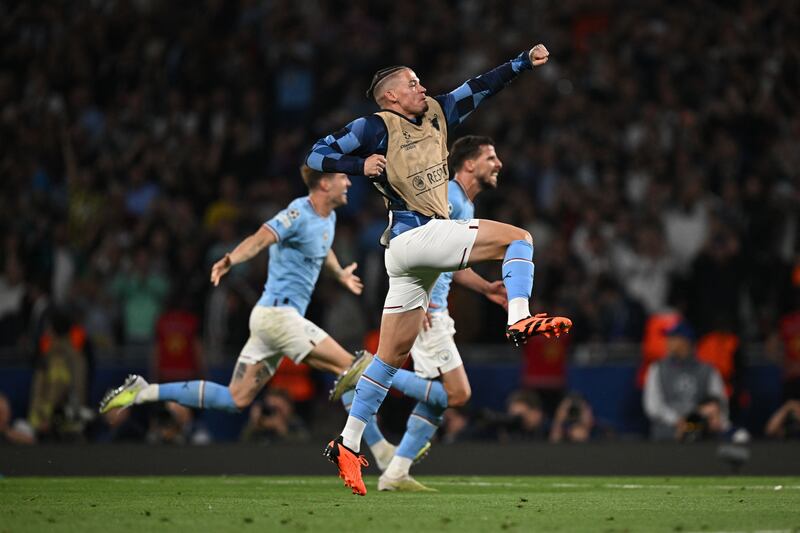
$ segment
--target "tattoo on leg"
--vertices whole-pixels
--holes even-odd
[[[237,381],[241,380],[244,376],[246,371],[246,364],[240,362],[236,365],[233,377],[233,381]]]
[[[256,373],[256,383],[260,384],[268,379],[272,375],[266,365],[261,364],[259,368]]]

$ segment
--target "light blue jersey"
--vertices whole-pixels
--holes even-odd
[[[290,306],[296,308],[301,315],[305,314],[315,285],[334,238],[336,215],[333,211],[326,218],[319,215],[310,202],[309,197],[305,196],[292,201],[290,205],[264,224],[278,236],[278,242],[271,246],[267,281],[258,305],[267,307]]]
[[[450,220],[468,220],[474,218],[474,205],[468,198],[466,193],[459,183],[455,180],[451,180],[448,184],[448,203]],[[431,303],[439,307],[429,309],[432,312],[441,312],[447,309],[447,303],[450,287],[453,277],[453,272],[447,272],[440,275],[431,293]]]

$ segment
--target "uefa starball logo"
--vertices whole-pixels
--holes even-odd
[[[422,177],[420,176],[415,176],[412,181],[414,188],[420,191],[424,190],[426,187],[425,183]]]

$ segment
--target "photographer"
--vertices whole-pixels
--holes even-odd
[[[515,392],[509,396],[505,415],[499,417],[494,421],[497,429],[497,437],[500,442],[537,440],[544,440],[547,434],[546,430],[545,417],[542,407],[540,398],[535,391],[522,389]]]
[[[591,407],[579,393],[571,393],[562,400],[556,410],[550,433],[549,440],[554,443],[563,442],[587,442],[592,436],[594,424],[594,419]]]
[[[676,431],[676,438],[683,442],[694,442],[704,440],[713,440],[726,438],[731,428],[731,424],[724,415],[720,400],[716,397],[707,397],[702,400],[694,411],[684,419],[679,420]]]
[[[265,391],[261,401],[254,402],[250,410],[248,423],[242,433],[242,440],[246,441],[268,443],[278,441],[291,441],[295,442],[308,440],[309,434],[301,418],[296,415],[293,402],[287,393],[282,389],[274,389],[270,388]]]
[[[656,440],[681,440],[687,431],[688,417],[711,398],[717,402],[717,408],[706,406],[708,412],[718,409],[720,422],[727,428],[727,399],[721,377],[713,367],[699,361],[695,356],[693,344],[694,332],[686,322],[680,322],[666,332],[667,338],[667,357],[651,365],[647,374],[643,396],[644,409],[651,423],[651,439]]]
[[[800,439],[800,400],[789,400],[781,406],[782,407],[770,417],[765,429],[765,436],[776,439]]]

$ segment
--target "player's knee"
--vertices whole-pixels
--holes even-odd
[[[237,387],[228,387],[234,404],[236,408],[240,411],[246,408],[251,404],[254,399],[253,395],[248,392],[241,389]]]
[[[522,239],[520,240],[524,240],[527,242],[532,245],[533,243],[533,239],[531,234],[527,231],[524,231],[523,229],[524,234]]]
[[[469,387],[468,388],[455,390],[448,394],[448,407],[459,407],[464,406],[468,402],[471,397],[471,391]]]
[[[522,240],[532,245],[533,243],[532,235],[527,231],[520,228],[516,228],[511,240]]]
[[[524,241],[532,245],[533,241],[531,234],[527,231],[521,228],[513,227],[513,229],[503,235],[504,239],[503,243],[504,247],[508,247],[512,242],[519,241]]]

